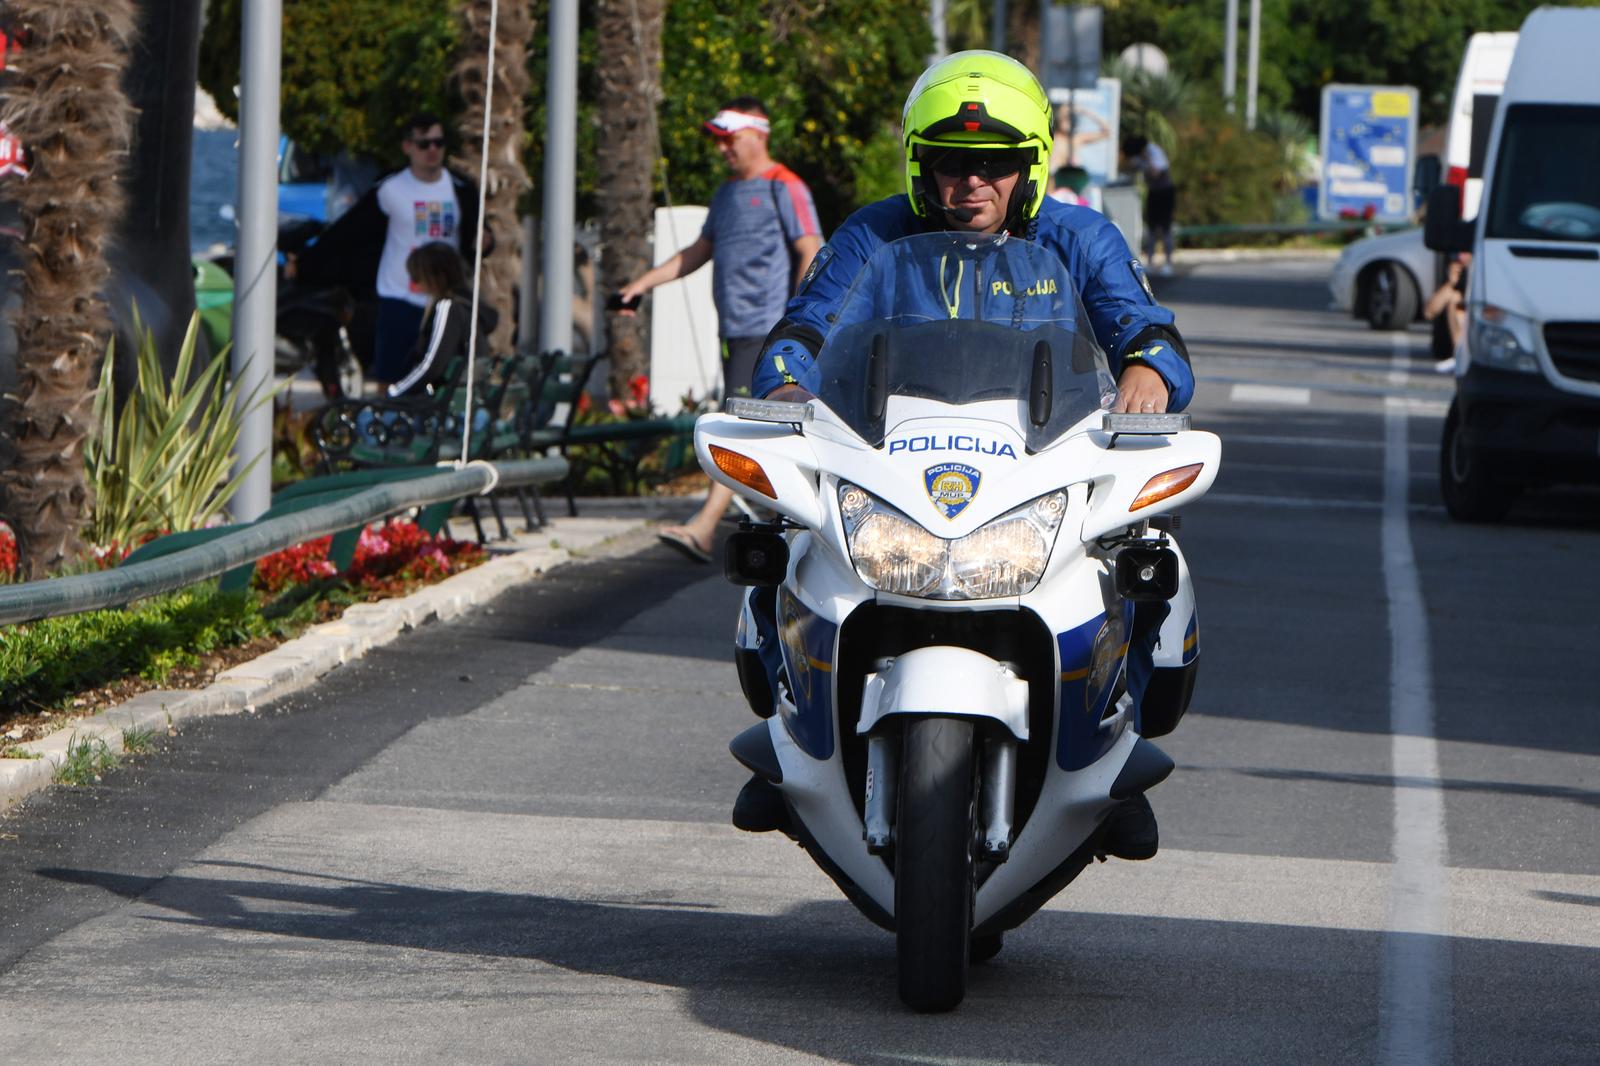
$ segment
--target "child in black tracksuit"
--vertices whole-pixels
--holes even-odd
[[[409,360],[409,369],[403,378],[388,387],[389,397],[431,395],[439,389],[457,384],[464,371],[470,337],[469,326],[473,301],[464,265],[458,252],[448,244],[437,242],[415,248],[407,258],[406,266],[414,287],[431,298]],[[480,307],[477,358],[487,358],[484,334],[493,327],[494,312],[486,307]]]

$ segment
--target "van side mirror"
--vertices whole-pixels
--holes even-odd
[[[1448,253],[1471,251],[1474,232],[1474,225],[1461,219],[1462,187],[1451,184],[1444,184],[1436,187],[1428,197],[1424,236],[1424,243],[1430,250]]]
[[[1417,158],[1413,179],[1414,201],[1419,207],[1426,204],[1434,191],[1442,182],[1442,164],[1438,155],[1430,154]]]

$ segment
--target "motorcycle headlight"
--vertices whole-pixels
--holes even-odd
[[[1066,493],[1060,490],[1041,496],[999,517],[970,534],[953,540],[937,537],[890,506],[851,484],[841,484],[839,494],[851,559],[861,580],[879,591],[932,599],[963,600],[1022,595],[1032,590],[1041,579],[1066,508]]]
[[[1470,353],[1472,359],[1497,369],[1537,374],[1539,368],[1534,352],[1533,325],[1530,320],[1495,306],[1487,304],[1474,308],[1471,319]]]

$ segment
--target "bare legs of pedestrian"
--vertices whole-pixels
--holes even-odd
[[[657,536],[664,543],[700,562],[711,562],[716,527],[733,499],[733,490],[713,481],[704,504],[685,524],[662,527]]]

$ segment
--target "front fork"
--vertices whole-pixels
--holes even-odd
[[[989,735],[983,743],[978,818],[980,857],[994,863],[1005,862],[1012,842],[1017,756],[1017,741],[1008,735]],[[864,836],[869,854],[882,854],[892,846],[894,821],[897,807],[900,737],[897,730],[883,729],[868,737],[864,806]]]

